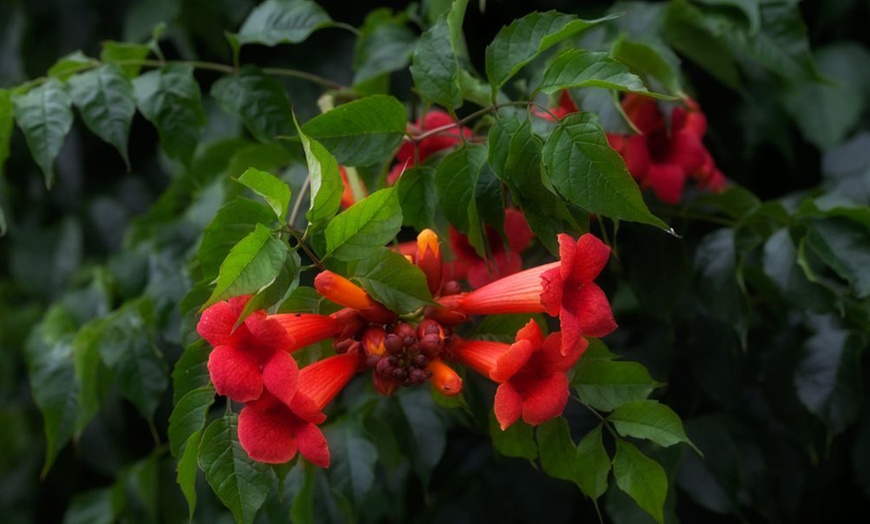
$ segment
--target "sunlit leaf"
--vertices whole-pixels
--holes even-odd
[[[373,193],[364,199],[356,203],[330,221],[326,229],[326,248],[327,256],[333,256],[340,260],[349,261],[363,259],[378,251],[398,233],[402,223],[401,208],[394,188],[386,188]]]

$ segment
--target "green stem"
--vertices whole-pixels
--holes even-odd
[[[293,208],[287,222],[292,231],[294,227],[299,212],[301,208],[301,203],[309,189],[310,185],[310,176],[311,175],[307,176],[300,189],[299,193],[296,198]]]

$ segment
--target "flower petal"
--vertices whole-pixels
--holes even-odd
[[[213,383],[218,394],[226,396],[238,402],[249,402],[260,397],[263,389],[263,380],[258,363],[249,355],[233,346],[217,346],[210,354],[207,366]]]
[[[319,424],[326,420],[326,416],[316,402],[301,391],[297,391],[291,402],[290,409],[299,417],[315,424]]]
[[[678,204],[681,198],[686,179],[686,172],[680,167],[673,164],[651,164],[648,176],[646,180],[645,185],[651,188],[659,199],[664,203],[669,204]]]
[[[327,442],[322,432],[316,425],[309,422],[305,422],[296,427],[296,442],[299,451],[305,459],[317,466],[325,468],[329,467],[330,461],[329,451]]]
[[[561,414],[565,407],[569,396],[569,383],[565,373],[554,373],[548,377],[526,385],[526,394],[522,404],[522,415],[525,422],[532,425],[539,425]]]
[[[577,240],[576,245],[575,259],[571,271],[571,280],[586,283],[592,282],[601,272],[609,261],[611,250],[607,245],[594,235],[588,233],[583,235]]]
[[[502,430],[506,429],[518,420],[523,410],[523,401],[520,395],[510,383],[503,383],[498,388],[495,396],[494,407],[494,412]]]
[[[244,296],[242,297],[235,297],[228,302],[224,301],[216,303],[208,307],[203,313],[197,325],[197,332],[214,347],[225,344],[233,339],[233,328],[245,304],[250,297]]]
[[[254,405],[249,405],[242,409],[239,415],[238,430],[239,440],[242,447],[252,459],[260,462],[277,464],[288,462],[296,455],[297,447],[294,431],[293,417],[289,410],[280,406],[276,408],[260,409]]]
[[[583,335],[594,337],[602,337],[614,331],[617,327],[609,302],[604,292],[596,284],[586,284],[579,290],[577,302],[571,312],[576,316],[580,325],[580,329]],[[563,348],[570,347],[563,339]],[[576,341],[569,341],[573,344]]]
[[[290,354],[282,351],[277,351],[264,367],[262,374],[264,386],[268,391],[282,402],[289,407],[291,404],[297,389],[298,369],[297,363]]]
[[[536,346],[528,340],[518,340],[503,354],[498,359],[495,366],[489,375],[492,380],[499,383],[507,381],[522,369],[530,359],[535,352]]]

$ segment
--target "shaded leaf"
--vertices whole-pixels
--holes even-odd
[[[329,470],[330,483],[332,488],[347,497],[355,511],[359,512],[371,490],[375,480],[375,466],[378,458],[377,449],[365,435],[361,425],[346,418],[330,425],[325,432],[329,445],[331,466]]]
[[[10,144],[13,128],[13,107],[11,94],[8,90],[0,89],[0,177],[3,174],[5,161],[9,157],[10,149]],[[5,227],[0,227],[0,235],[5,229]],[[2,220],[2,210],[0,210],[0,220]]]
[[[211,94],[224,109],[240,118],[250,133],[260,142],[276,142],[279,136],[291,136],[294,130],[291,104],[282,85],[254,65],[246,65],[239,70],[238,74],[223,77],[212,85]]]
[[[654,47],[650,44],[628,40],[620,37],[611,47],[611,56],[616,60],[626,65],[635,73],[656,80],[670,93],[676,95],[681,94],[681,88],[679,78],[678,62],[675,56],[666,56],[667,51],[661,47]]]
[[[142,44],[126,42],[119,42],[108,40],[102,42],[102,46],[100,54],[100,60],[105,63],[112,63],[118,66],[126,78],[131,79],[137,76],[142,66],[132,62],[141,61],[147,58],[151,51],[150,47],[146,44]]]
[[[435,185],[435,169],[428,166],[414,166],[404,171],[396,184],[396,189],[402,210],[403,220],[403,225],[410,226],[419,231],[428,228],[433,228],[438,207],[438,197]]]
[[[374,95],[341,105],[308,121],[302,126],[302,130],[310,137],[318,141],[335,156],[338,162],[344,165],[356,166],[369,165],[385,161],[392,156],[404,136],[407,116],[404,106],[395,97],[383,95]]]
[[[254,231],[241,240],[232,248],[221,266],[214,291],[202,308],[218,301],[250,293],[255,293],[267,287],[278,277],[288,249],[287,243],[273,236],[271,230],[261,224],[256,224]]]
[[[627,494],[645,511],[661,524],[664,518],[663,510],[668,488],[668,481],[665,471],[659,463],[645,455],[632,444],[620,439],[616,440],[616,454],[613,461],[613,472],[618,487]]]
[[[530,460],[535,460],[538,456],[538,451],[534,436],[535,428],[519,420],[504,430],[502,430],[493,412],[489,413],[489,431],[493,446],[498,452],[506,456],[524,458]]]
[[[552,93],[570,88],[583,87],[596,87],[631,92],[649,93],[642,80],[621,63],[609,57],[604,52],[591,52],[583,50],[571,50],[561,54],[549,64],[539,85],[538,89],[546,93]]]
[[[806,238],[808,246],[830,267],[841,277],[848,281],[853,292],[858,298],[865,298],[870,296],[870,241],[870,231],[865,227],[851,221],[839,218],[833,218],[812,223]]]
[[[420,268],[410,262],[402,255],[386,248],[381,249],[360,260],[355,269],[353,279],[359,282],[374,299],[400,315],[412,312],[426,305],[432,304],[432,298],[428,288],[426,277]]]
[[[216,393],[213,386],[209,385],[188,392],[176,403],[169,419],[168,433],[171,453],[175,457],[180,459],[182,450],[192,436],[201,432],[205,425],[207,412],[210,407],[214,402]]]
[[[686,434],[680,419],[669,407],[654,400],[639,400],[626,403],[618,407],[609,415],[608,419],[622,436],[646,439],[665,447],[682,442],[693,446]]]
[[[81,113],[83,122],[93,132],[102,139],[116,148],[129,168],[129,160],[127,150],[130,128],[136,108],[136,103],[132,86],[118,67],[112,64],[105,64],[97,68],[75,76],[69,80],[70,94],[73,102]]]
[[[64,81],[74,75],[97,65],[97,60],[86,56],[81,50],[77,50],[59,59],[48,69],[47,73],[49,77],[58,79]]]
[[[71,128],[74,118],[71,107],[71,100],[60,81],[52,78],[22,95],[12,98],[15,121],[24,134],[32,156],[43,172],[47,188],[52,187],[54,180],[54,164],[65,139]]]
[[[543,148],[543,165],[549,180],[568,201],[586,210],[613,218],[645,223],[666,230],[670,229],[665,223],[650,213],[643,200],[637,184],[628,172],[620,155],[609,146],[604,132],[598,124],[595,116],[588,113],[574,113],[561,120]]]
[[[581,466],[577,459],[577,449],[572,439],[567,421],[562,417],[557,417],[546,422],[538,427],[536,432],[540,459],[542,469],[551,477],[569,481],[579,484],[579,479]]]
[[[407,26],[403,15],[393,16],[388,8],[380,8],[369,13],[363,25],[360,29],[360,35],[356,41],[353,65],[355,72],[353,84],[357,84],[376,77],[382,74],[404,69],[407,65],[414,50],[417,38],[413,31]]]
[[[271,208],[259,202],[244,198],[235,198],[220,208],[215,216],[206,227],[196,256],[202,266],[204,279],[208,281],[214,280],[218,275],[220,267],[230,251],[237,243],[254,231],[257,224],[272,224],[275,219],[275,214]]]
[[[197,502],[196,482],[197,470],[197,458],[200,442],[202,438],[202,430],[200,429],[190,435],[183,447],[182,455],[177,459],[176,474],[176,480],[188,505],[188,519],[192,521]]]
[[[562,14],[555,11],[549,11],[543,13],[533,12],[502,28],[486,49],[486,74],[494,89],[498,89],[524,66],[541,53],[563,40],[599,23],[615,18],[615,15],[593,20],[582,20],[573,15]]]
[[[610,457],[604,447],[602,425],[598,425],[590,431],[577,445],[577,459],[580,465],[577,478],[580,487],[584,494],[595,501],[605,493],[608,487],[608,477],[611,467]]]
[[[652,391],[661,384],[653,380],[644,366],[636,362],[618,361],[599,359],[588,359],[585,354],[582,359],[572,382],[582,401],[592,407],[604,411],[611,411],[627,403],[646,399]]]
[[[184,396],[193,391],[207,386],[210,382],[210,376],[207,367],[207,362],[212,349],[204,339],[197,339],[197,341],[187,346],[177,361],[172,373],[173,385],[173,405],[177,405]]]
[[[254,8],[242,25],[237,37],[240,44],[257,43],[269,46],[274,46],[280,43],[298,43],[304,41],[312,33],[318,29],[331,26],[332,21],[328,14],[317,4],[310,0],[267,0]]]
[[[432,26],[423,33],[414,49],[410,70],[416,87],[422,97],[444,107],[451,109],[461,106],[463,99],[459,81],[460,69],[458,57],[459,34],[468,0],[458,0],[452,4],[451,9],[437,20]]]
[[[237,522],[252,524],[258,511],[263,504],[275,480],[274,473],[271,466],[251,460],[238,441],[238,417],[234,414],[228,414],[211,423],[205,431],[200,445],[198,459],[199,465],[205,472],[207,480],[220,500],[231,510]]]
[[[291,190],[287,184],[273,175],[255,168],[249,168],[238,178],[238,182],[246,186],[263,198],[272,209],[279,220],[284,221],[286,217],[291,197]]]
[[[353,205],[330,221],[325,230],[327,256],[333,256],[339,260],[348,261],[363,259],[378,251],[397,234],[401,227],[402,221],[401,208],[394,188],[386,188],[375,192]]]
[[[201,132],[205,124],[205,117],[202,107],[199,86],[193,76],[193,67],[186,64],[169,64],[160,69],[147,72],[136,78],[133,83],[138,107],[143,116],[156,127],[164,150],[169,157],[189,166]]]
[[[76,495],[64,513],[63,524],[111,524],[116,521],[119,509],[114,492],[114,488],[106,488],[89,490]]]
[[[297,126],[297,130],[302,143],[306,158],[308,168],[310,184],[310,205],[306,217],[311,225],[323,225],[339,211],[343,190],[343,186],[338,164],[334,156],[316,140],[311,139]]]

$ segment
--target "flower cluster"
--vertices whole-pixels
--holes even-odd
[[[239,416],[239,441],[252,459],[270,463],[284,463],[299,453],[313,464],[325,467],[329,464],[329,449],[319,426],[327,418],[322,409],[361,371],[370,370],[374,389],[387,396],[400,388],[431,382],[435,390],[448,397],[461,393],[464,382],[452,366],[462,364],[499,384],[493,408],[503,430],[520,419],[535,426],[562,413],[569,395],[567,373],[587,348],[585,336],[602,337],[617,327],[604,292],[593,282],[609,260],[610,249],[590,233],[576,240],[565,234],[559,236],[561,260],[516,272],[467,291],[450,275],[451,265],[442,262],[439,238],[429,229],[420,234],[407,256],[424,274],[435,303],[402,318],[349,279],[325,269],[314,280],[315,289],[324,297],[344,308],[331,315],[299,313],[269,314],[259,310],[239,321],[249,297],[239,297],[207,307],[198,324],[198,332],[214,347],[207,365],[217,392],[244,406]],[[561,329],[545,337],[537,323],[531,321],[517,333],[514,344],[462,339],[455,328],[476,316],[505,313],[546,313],[559,319]],[[300,369],[291,354],[300,348],[330,338],[336,354]]]
[[[405,170],[424,161],[433,154],[453,147],[472,136],[470,129],[456,125],[456,121],[448,114],[439,110],[431,110],[409,127],[409,131],[416,135],[426,134],[428,135],[416,142],[407,140],[403,142],[395,156],[396,162],[388,175],[387,180],[389,185],[394,184]],[[437,132],[438,128],[444,128],[444,131]],[[430,136],[427,132],[433,132]]]

